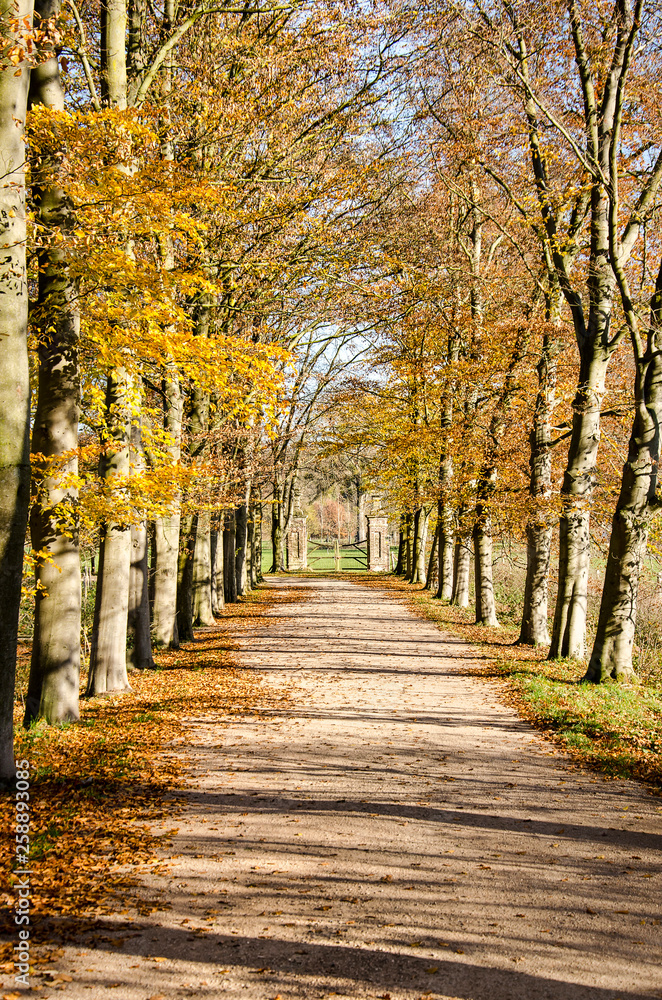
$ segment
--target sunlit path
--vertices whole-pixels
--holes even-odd
[[[661,835],[659,801],[634,783],[611,781],[578,771],[498,701],[494,687],[465,673],[474,653],[378,590],[338,580],[278,579],[268,586],[297,589],[294,603],[274,607],[253,631],[242,634],[241,663],[266,672],[268,683],[291,690],[291,699],[276,716],[231,719],[226,726],[194,721],[191,756],[195,777],[175,842],[171,874],[151,880],[172,908],[152,915],[149,931],[126,939],[121,952],[96,953],[89,971],[77,973],[69,995],[83,998],[121,980],[123,999],[235,996],[256,1000],[323,997],[458,998],[465,1000],[610,1000],[662,996],[659,911]]]

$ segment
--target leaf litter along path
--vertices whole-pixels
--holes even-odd
[[[267,584],[284,596],[292,589],[292,604],[279,602],[238,639],[240,664],[265,673],[268,686],[291,690],[290,705],[266,714],[192,720],[189,752],[193,778],[173,842],[169,874],[145,877],[145,894],[160,893],[166,907],[133,935],[84,954],[68,947],[62,963],[73,979],[61,984],[68,998],[115,996],[127,1000],[233,997],[255,1000],[331,997],[456,998],[463,1000],[611,1000],[662,996],[662,924],[660,920],[661,802],[637,784],[584,773],[499,701],[497,687],[469,673],[483,653],[444,633],[381,590],[337,579],[273,578]]]

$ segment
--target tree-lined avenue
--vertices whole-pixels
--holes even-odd
[[[146,896],[161,890],[164,907],[121,943],[90,955],[68,947],[62,960],[74,974],[66,994],[74,1000],[96,994],[113,982],[125,999],[238,996],[253,1000],[330,997],[457,998],[464,1000],[632,1000],[660,995],[659,941],[660,809],[643,787],[582,771],[500,702],[496,686],[471,673],[482,653],[415,616],[403,603],[376,587],[341,579],[271,578],[266,585],[291,596],[291,603],[278,602],[240,636],[239,663],[261,673],[267,686],[289,693],[289,700],[266,713],[192,720],[187,756],[192,774],[169,857],[170,873],[146,879]]]

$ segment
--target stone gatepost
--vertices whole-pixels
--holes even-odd
[[[389,552],[388,519],[385,515],[367,515],[367,571],[382,572],[389,571]]]
[[[288,570],[296,570],[307,569],[307,518],[303,515],[292,516],[290,528],[286,537],[286,543],[287,565]]]

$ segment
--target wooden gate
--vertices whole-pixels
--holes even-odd
[[[308,569],[315,571],[365,571],[367,567],[367,541],[363,540],[355,543],[340,544],[338,540],[330,541],[317,541],[308,539]]]

